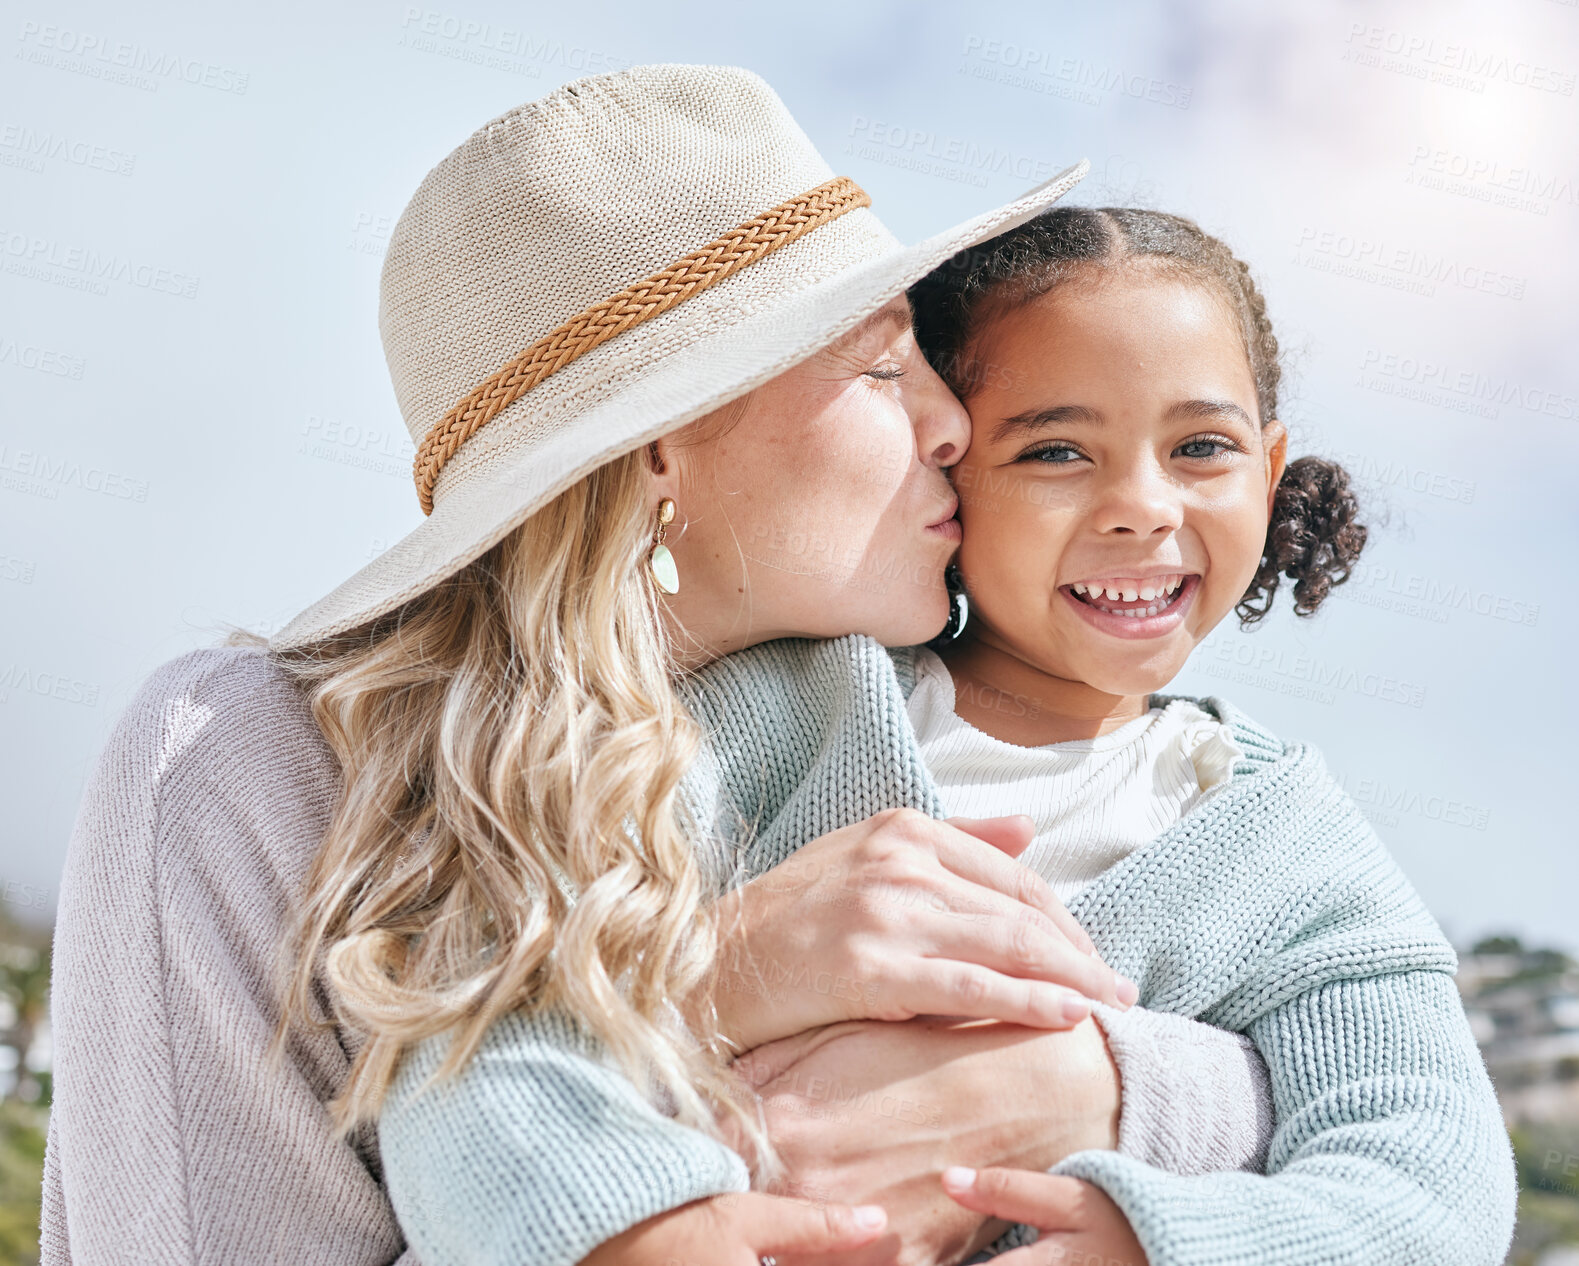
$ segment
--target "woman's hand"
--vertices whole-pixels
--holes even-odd
[[[890,810],[815,840],[773,869],[721,898],[720,978],[715,995],[718,1031],[740,1050],[851,1018],[902,1021],[922,1014],[988,1018],[1041,1029],[1069,1028],[1089,1015],[1088,998],[1127,1008],[1138,991],[1098,959],[1090,940],[1042,879],[1014,859],[1030,843],[1032,824],[1026,817],[936,820],[914,810]]]
[[[808,1262],[870,1244],[884,1235],[887,1216],[881,1208],[870,1206],[855,1208],[841,1204],[820,1205],[758,1193],[730,1193],[696,1201],[653,1217],[605,1242],[582,1260],[581,1266],[758,1266],[763,1255],[780,1257],[791,1254]]]
[[[787,1171],[773,1189],[787,1195],[879,1203],[889,1212],[892,1233],[878,1243],[839,1259],[843,1263],[915,1266],[956,1261],[989,1244],[1007,1228],[947,1199],[937,1177],[950,1164],[1046,1168],[1077,1150],[1117,1146],[1119,1081],[1101,1030],[1091,1019],[1067,1031],[1044,1031],[992,1022],[961,1022],[929,1017],[903,1023],[851,1022],[784,1040],[751,1052],[734,1066],[762,1098],[765,1124]]]
[[[1080,1180],[1024,1170],[952,1167],[943,1173],[943,1188],[965,1208],[1011,1223],[1024,1223],[1040,1230],[1037,1243],[998,1256],[993,1260],[1006,1266],[1046,1266],[1053,1263],[1088,1262],[1111,1266],[1149,1266],[1148,1257],[1122,1210],[1097,1186]]]

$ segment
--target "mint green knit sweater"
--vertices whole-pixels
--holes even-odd
[[[1116,1152],[1077,1152],[1053,1170],[1098,1184],[1124,1209],[1153,1266],[1200,1263],[1497,1266],[1511,1238],[1515,1193],[1511,1152],[1495,1098],[1452,981],[1455,954],[1364,818],[1308,745],[1284,745],[1224,700],[1196,700],[1230,726],[1245,755],[1228,782],[1173,827],[1105,872],[1069,905],[1107,962],[1139,983],[1142,1005],[1243,1032],[1255,1043],[1270,1070],[1277,1123],[1265,1171],[1177,1175]],[[403,1227],[424,1263],[556,1262],[549,1248],[615,1213],[624,1227],[690,1199],[746,1185],[738,1156],[654,1112],[581,1033],[558,1017],[542,1015],[500,1021],[461,1077],[413,1095],[444,1054],[436,1039],[407,1054],[379,1125],[387,1185]],[[688,703],[708,731],[714,760],[688,786],[734,845],[744,876],[759,875],[817,836],[894,806],[944,813],[904,708],[914,681],[914,656],[857,636],[826,642],[774,641],[716,662],[687,686]],[[570,1152],[603,1158],[595,1173],[568,1161]],[[1018,1227],[1001,1245],[1035,1237]]]

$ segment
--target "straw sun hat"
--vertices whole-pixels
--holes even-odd
[[[486,123],[426,176],[391,234],[381,279],[380,330],[399,406],[417,449],[414,496],[426,515],[413,531],[288,623],[270,642],[279,649],[349,630],[391,610],[479,557],[546,502],[595,468],[733,400],[830,343],[955,252],[1019,224],[1053,203],[1088,172],[1084,160],[1018,199],[913,246],[903,246],[883,227],[855,182],[836,176],[765,81],[734,67],[655,65],[581,79]]]

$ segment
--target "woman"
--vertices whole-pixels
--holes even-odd
[[[400,1250],[367,1125],[408,1045],[442,1038],[457,1068],[506,1023],[564,1025],[654,1091],[620,1099],[595,1059],[565,1065],[565,1093],[618,1105],[674,1158],[674,1181],[640,1207],[603,1198],[620,1180],[617,1155],[552,1213],[577,1253],[644,1226],[647,1254],[707,1260],[850,1245],[873,1234],[849,1212],[739,1191],[744,1168],[716,1139],[713,1110],[731,1111],[729,1051],[835,1019],[966,1012],[1050,1029],[1039,1074],[1078,1067],[1092,1093],[1038,1115],[978,1124],[1000,1090],[987,1066],[951,1101],[949,1122],[984,1164],[1114,1141],[1117,1069],[1082,997],[1108,1005],[1110,1037],[1133,990],[1103,966],[1055,899],[1000,853],[1024,846],[1023,823],[923,823],[885,813],[815,843],[846,904],[757,900],[723,946],[771,943],[792,919],[816,958],[783,1009],[712,989],[719,934],[705,790],[681,785],[703,738],[675,696],[673,673],[768,638],[868,633],[891,645],[926,640],[948,613],[942,572],[958,536],[944,470],[970,441],[963,410],[915,351],[902,291],[941,260],[1052,203],[1083,169],[912,249],[897,246],[850,182],[836,180],[762,81],[732,68],[645,67],[578,82],[488,124],[428,176],[392,238],[382,285],[381,327],[401,407],[416,442],[421,526],[278,634],[267,658],[247,648],[193,652],[159,670],[123,718],[92,782],[67,863],[56,955],[57,1090],[46,1175],[45,1260],[390,1261]],[[261,1058],[283,1014],[272,984],[273,953],[295,911],[305,914],[289,1005],[321,1026],[289,1031],[281,1070]],[[1242,1045],[1225,1039],[1218,1064],[1252,1085]],[[868,985],[851,997],[813,982],[842,977]]]

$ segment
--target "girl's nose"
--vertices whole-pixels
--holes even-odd
[[[1145,462],[1125,471],[1116,471],[1103,487],[1093,508],[1093,525],[1099,532],[1144,537],[1177,531],[1184,521],[1181,490],[1154,462]]]

